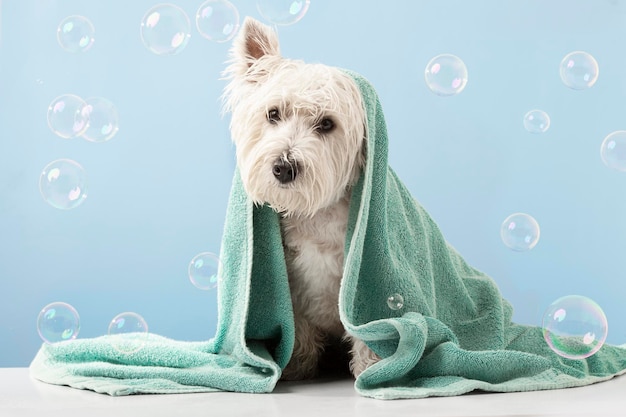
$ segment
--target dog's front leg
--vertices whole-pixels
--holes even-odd
[[[294,322],[295,328],[295,336],[294,349],[290,360],[282,374],[281,379],[286,380],[300,380],[314,378],[318,373],[319,360],[323,349],[324,338],[322,333],[319,328],[309,321],[303,316],[295,312]]]

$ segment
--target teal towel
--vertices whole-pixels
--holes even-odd
[[[428,213],[415,201],[387,163],[387,131],[381,106],[373,87],[361,76],[348,71],[360,89],[367,114],[368,134],[366,167],[352,193],[348,231],[346,238],[344,271],[339,300],[340,317],[347,331],[364,340],[382,359],[362,373],[355,382],[356,391],[365,396],[385,399],[459,395],[476,389],[504,392],[564,388],[584,385],[609,379],[626,370],[626,349],[605,345],[594,355],[584,360],[569,360],[556,355],[545,342],[540,328],[511,323],[512,307],[501,295],[492,279],[470,266],[446,241]],[[31,365],[31,374],[42,381],[111,394],[203,392],[221,390],[244,392],[271,392],[290,357],[294,338],[293,318],[278,215],[267,206],[255,207],[245,194],[239,175],[235,172],[227,213],[222,244],[218,305],[219,316],[216,336],[208,342],[179,342],[151,334],[142,349],[132,354],[121,354],[112,347],[108,336],[43,346]],[[401,309],[390,309],[386,297],[399,293],[405,300]]]

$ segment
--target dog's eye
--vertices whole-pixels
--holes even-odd
[[[280,121],[280,114],[278,110],[274,108],[274,109],[269,110],[269,111],[267,114],[267,119],[270,123],[274,124]]]
[[[335,126],[335,125],[332,119],[328,118],[323,118],[317,127],[317,130],[322,133],[327,133],[333,130]]]

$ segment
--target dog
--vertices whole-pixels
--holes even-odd
[[[234,40],[224,78],[228,81],[223,94],[224,111],[231,114],[230,131],[236,150],[237,165],[246,193],[256,205],[268,205],[279,214],[294,315],[295,339],[293,354],[281,376],[283,380],[309,379],[318,375],[323,352],[338,339],[349,346],[349,370],[356,377],[380,358],[362,341],[345,332],[339,317],[338,298],[343,267],[345,239],[351,191],[365,164],[366,140],[366,117],[360,93],[354,82],[347,74],[336,68],[284,58],[280,54],[277,33],[267,26],[248,17]]]

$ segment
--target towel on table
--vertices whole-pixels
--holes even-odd
[[[580,360],[565,359],[555,354],[544,341],[541,328],[511,323],[512,307],[501,295],[492,279],[472,267],[448,244],[427,212],[415,200],[387,164],[387,133],[383,113],[375,90],[363,77],[348,71],[360,89],[367,115],[367,164],[357,184],[353,187],[345,251],[344,273],[338,301],[342,323],[348,331],[365,341],[382,359],[362,373],[355,382],[356,391],[365,396],[384,399],[458,395],[474,390],[505,392],[563,388],[585,385],[609,379],[626,370],[626,349],[605,345],[593,356]],[[215,337],[206,342],[181,342],[150,334],[143,348],[134,353],[122,354],[112,347],[109,336],[42,346],[31,365],[31,374],[42,381],[111,394],[206,392],[220,390],[243,392],[271,392],[291,355],[294,338],[293,317],[278,214],[266,206],[255,207],[245,194],[239,175],[235,173],[228,205],[221,251],[222,266],[219,272],[218,323]],[[403,296],[402,308],[391,309],[386,299],[394,293]]]

